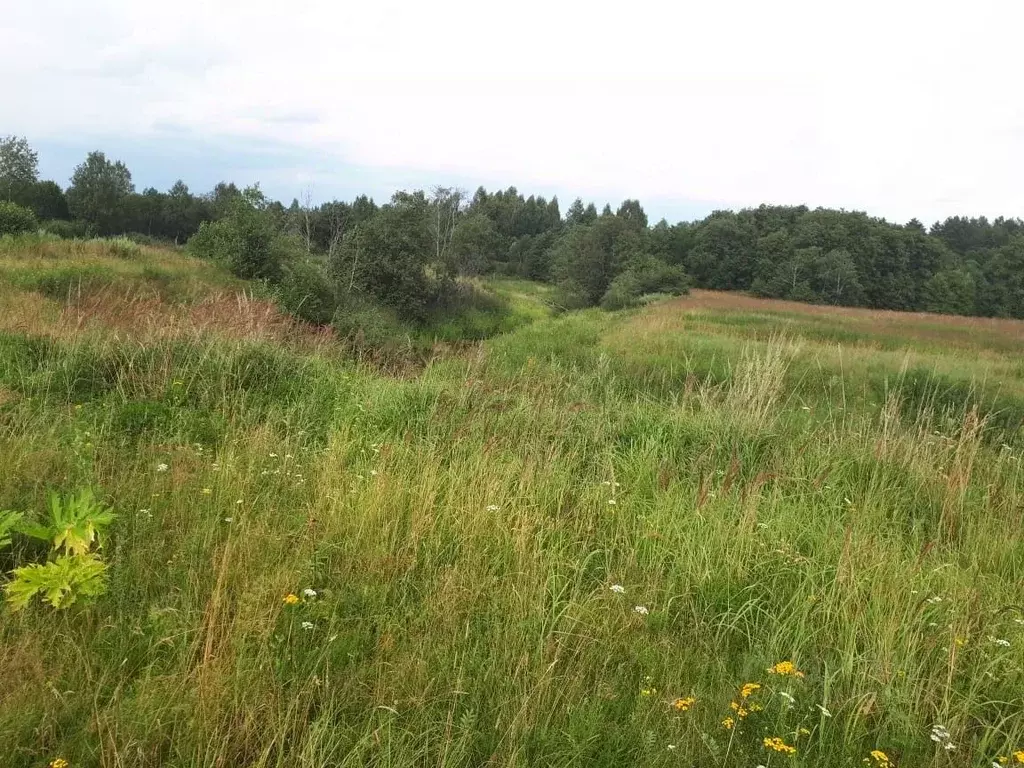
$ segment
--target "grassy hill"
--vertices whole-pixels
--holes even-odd
[[[50,490],[70,495],[88,487],[117,513],[102,550],[109,581],[105,596],[58,611],[36,599],[25,610],[0,612],[0,763],[35,768],[61,757],[73,766],[757,766],[984,766],[1024,758],[1024,668],[1024,322],[840,310],[703,292],[625,313],[590,311],[551,316],[542,289],[518,282],[494,284],[524,318],[512,331],[472,346],[444,347],[404,368],[353,357],[333,334],[295,322],[243,282],[183,254],[118,242],[0,241],[0,506],[42,520]],[[46,557],[37,542],[16,534],[0,555],[2,573]]]

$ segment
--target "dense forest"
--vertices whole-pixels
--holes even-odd
[[[257,187],[242,189],[228,182],[197,196],[180,180],[164,193],[150,187],[137,193],[128,167],[94,151],[74,171],[67,188],[38,176],[38,156],[23,137],[0,138],[0,234],[42,230],[61,237],[126,236],[183,244],[196,255],[222,261],[238,276],[267,281],[291,310],[314,322],[364,322],[361,312],[375,307],[409,323],[467,300],[466,276],[507,275],[553,283],[560,307],[628,307],[653,294],[679,294],[694,286],[810,302],[886,309],[1024,318],[1024,220],[951,217],[928,228],[916,219],[899,225],[858,212],[769,205],[737,211],[716,211],[701,221],[651,224],[638,200],[625,200],[615,211],[575,200],[563,214],[558,200],[519,193],[514,187],[492,193],[480,187],[473,195],[449,188],[397,193],[384,205],[364,196],[348,201],[282,203],[268,199]]]

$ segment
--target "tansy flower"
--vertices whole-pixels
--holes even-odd
[[[788,755],[795,755],[797,751],[795,747],[788,745],[779,737],[767,737],[763,739],[763,744],[765,748]]]
[[[735,720],[730,716],[725,718],[722,722],[723,727],[728,730],[732,730],[735,724]]]
[[[69,768],[69,764],[68,761],[62,758],[56,758],[49,764],[49,768]]]
[[[750,696],[762,687],[759,683],[747,683],[742,686],[740,693],[742,698],[747,698]]]
[[[287,605],[295,605],[300,602],[300,598],[293,593],[289,593],[283,598],[283,602]]]
[[[1019,764],[1024,764],[1024,750],[1018,750],[1013,753],[1013,757],[1015,761]]]
[[[672,701],[671,705],[675,710],[683,712],[687,711],[695,704],[696,700],[694,697],[688,697],[684,698],[677,698]]]
[[[804,677],[804,673],[798,670],[792,661],[781,661],[771,667],[767,671],[771,674],[779,675],[781,676]]]
[[[892,764],[888,756],[885,752],[876,749],[871,751],[868,758],[865,758],[863,762],[872,763],[877,768],[889,768]]]

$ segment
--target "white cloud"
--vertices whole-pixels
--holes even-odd
[[[961,3],[878,0],[841,4],[806,0],[699,2],[566,2],[526,0],[517,3],[294,0],[290,2],[184,0],[171,4],[138,3],[134,0],[40,0],[8,9],[0,40],[0,65],[8,91],[0,105],[1,129],[54,140],[76,135],[147,137],[173,126],[216,139],[257,139],[283,142],[322,155],[357,165],[474,177],[500,184],[566,189],[587,196],[717,200],[734,206],[770,201],[862,208],[897,220],[917,216],[927,221],[953,213],[1024,215],[1024,107],[1016,80],[1021,64],[1017,36],[1024,10],[1015,0]]]

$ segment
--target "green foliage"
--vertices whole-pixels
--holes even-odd
[[[80,219],[69,221],[55,219],[42,222],[42,228],[47,232],[65,239],[85,239],[94,236],[95,232],[95,228],[87,222]]]
[[[94,550],[102,546],[102,534],[115,518],[114,512],[97,501],[91,489],[85,488],[75,494],[63,497],[52,491],[49,497],[49,519],[42,522],[27,520],[23,515],[7,512],[0,519],[0,544],[5,543],[5,532],[11,531],[48,543],[51,557],[47,563],[32,563],[12,570],[13,579],[4,587],[9,605],[15,611],[24,609],[36,594],[55,608],[65,608],[79,601],[86,602],[104,593],[106,586],[106,566]]]
[[[0,511],[0,548],[10,545],[11,541],[10,535],[24,515],[20,513],[8,510]]]
[[[260,279],[275,282],[281,278],[284,264],[293,248],[279,229],[273,212],[258,188],[249,188],[242,194],[231,199],[224,217],[216,221],[204,221],[196,234],[189,239],[187,246],[191,254],[224,264],[235,275],[244,279]]]
[[[399,193],[371,219],[358,225],[344,237],[344,242],[329,265],[342,305],[349,304],[349,297],[361,294],[373,302],[391,308],[403,319],[416,320],[425,317],[431,297],[431,283],[425,270],[432,253],[428,205],[424,194],[407,195]]]
[[[308,322],[318,325],[329,325],[337,309],[337,303],[333,286],[324,267],[318,263],[304,259],[298,259],[284,265],[281,279],[275,290],[275,297],[282,307],[292,314]]]
[[[38,223],[35,216],[31,210],[10,202],[0,201],[0,236],[7,235],[15,235],[32,232],[38,230]]]
[[[36,183],[38,175],[38,154],[33,150],[24,137],[10,136],[0,137],[0,200],[12,200],[19,190]]]
[[[105,593],[107,587],[106,580],[107,567],[95,553],[58,557],[54,560],[43,564],[36,563],[13,569],[13,580],[4,586],[8,603],[13,611],[23,610],[38,595],[55,609],[65,609],[79,601],[88,602]]]
[[[109,161],[103,152],[95,151],[88,154],[86,160],[75,169],[67,195],[68,206],[72,215],[91,224],[103,235],[117,233],[123,229],[125,218],[124,202],[134,190],[130,173],[124,163]]]

